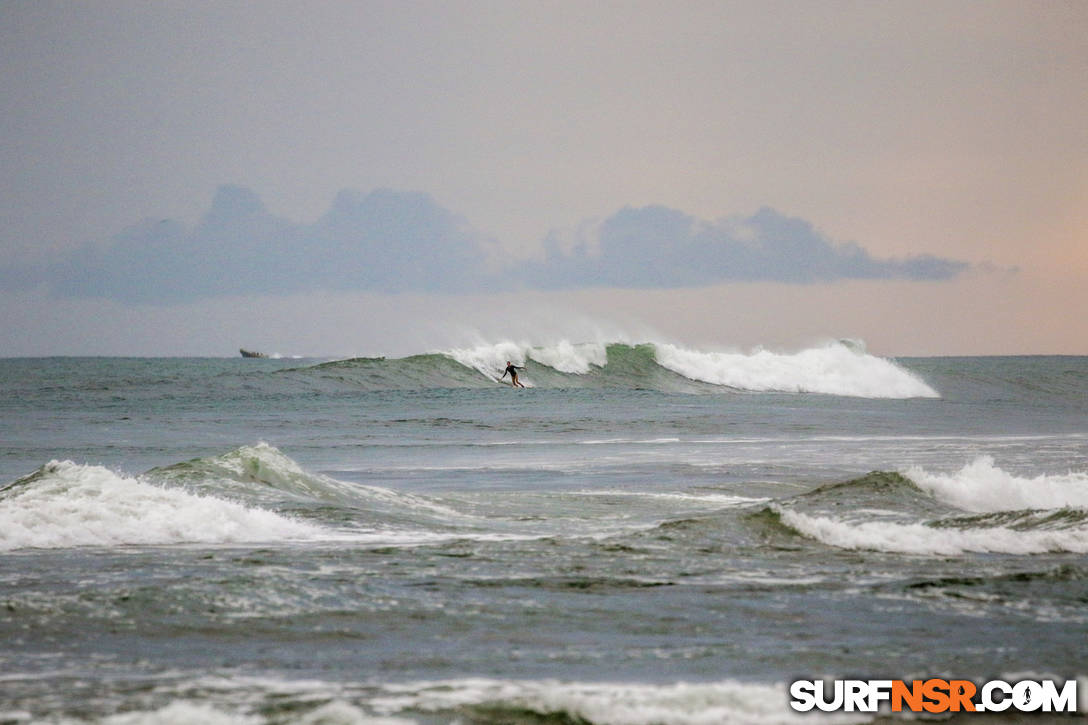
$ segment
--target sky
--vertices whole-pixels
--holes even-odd
[[[856,339],[881,355],[1088,354],[1088,22],[1084,2],[728,2],[429,2],[0,2],[0,355],[235,355],[239,346],[284,355],[399,355],[488,342],[668,341],[708,349],[798,349],[836,339]]]

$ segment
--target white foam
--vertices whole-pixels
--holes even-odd
[[[663,438],[644,439],[626,438],[592,439],[577,442],[581,445],[599,445],[622,444],[651,445],[672,444],[681,442],[680,438],[670,437]]]
[[[1081,528],[1021,531],[1002,526],[970,529],[936,528],[919,523],[905,524],[883,521],[849,522],[829,517],[810,515],[773,506],[784,523],[803,535],[837,548],[907,554],[956,556],[971,552],[1025,555],[1055,552],[1088,553],[1088,530]]]
[[[660,343],[655,345],[657,363],[690,379],[756,392],[803,392],[874,398],[936,398],[940,395],[915,374],[886,359],[877,357],[842,343],[833,343],[792,354],[783,354],[762,350],[747,354],[696,351],[670,344]]]
[[[263,718],[231,712],[226,712],[208,704],[177,701],[157,710],[149,711],[137,711],[114,715],[103,718],[102,725],[198,725],[258,725],[264,722]]]
[[[917,466],[907,469],[904,474],[919,487],[941,500],[968,511],[985,512],[1026,509],[1052,509],[1066,507],[1088,509],[1088,473],[1075,472],[1059,475],[1041,475],[1031,478],[1017,477],[996,466],[993,457],[981,456],[954,474],[929,473]]]
[[[177,543],[233,543],[321,537],[325,533],[322,529],[263,510],[209,496],[198,496],[181,490],[159,487],[141,479],[119,475],[103,467],[53,461],[43,468],[38,476],[5,495],[0,501],[0,550],[137,544],[158,545]]]
[[[418,721],[391,717],[374,717],[358,707],[342,701],[333,701],[318,708],[294,720],[299,725],[413,725]]]
[[[669,501],[705,504],[713,508],[726,507],[739,507],[768,502],[768,498],[756,498],[724,494],[691,494],[676,492],[648,492],[630,491],[618,489],[605,489],[588,491],[573,491],[572,495],[603,498],[624,497],[657,501]]]
[[[490,378],[498,380],[508,360],[519,366],[523,366],[528,358],[561,372],[573,374],[584,374],[589,372],[592,366],[604,366],[608,360],[605,344],[593,343],[574,344],[564,339],[553,344],[544,346],[534,346],[524,342],[505,341],[492,344],[483,344],[470,348],[456,348],[442,352],[463,365],[475,369]]]
[[[793,712],[788,705],[788,688],[786,684],[761,684],[726,681],[713,683],[657,685],[647,684],[493,680],[480,678],[383,686],[388,695],[376,697],[370,702],[377,711],[391,714],[411,710],[438,712],[469,706],[511,707],[543,715],[564,714],[571,720],[599,725],[719,725],[724,722],[739,725],[758,725],[867,722],[871,717],[859,714],[825,715]]]

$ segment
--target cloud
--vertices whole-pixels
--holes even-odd
[[[107,298],[129,303],[171,304],[213,297],[253,294],[282,295],[324,290],[336,291],[476,293],[521,288],[560,289],[587,287],[652,288],[698,287],[732,281],[824,282],[842,279],[890,279],[937,280],[955,277],[968,267],[967,263],[929,256],[895,260],[877,260],[857,244],[833,244],[804,220],[788,217],[766,208],[746,219],[706,222],[667,207],[625,208],[581,236],[568,251],[554,235],[546,238],[543,261],[514,261],[500,269],[488,252],[491,241],[423,193],[378,190],[365,194],[343,190],[326,214],[312,224],[300,224],[272,215],[254,192],[235,185],[219,188],[208,212],[193,229],[172,220],[146,221],[120,233],[104,246],[88,245],[49,266],[34,268],[0,267],[0,279],[9,289],[45,283],[56,297]]]
[[[47,271],[53,291],[60,296],[112,298],[131,303],[173,303],[208,297],[243,294],[287,294],[319,290],[429,291],[459,292],[487,285],[483,241],[461,219],[444,209],[426,194],[378,190],[365,195],[347,191],[339,193],[330,210],[313,224],[298,224],[272,215],[252,190],[226,185],[217,191],[209,213],[192,229],[171,220],[145,222],[120,233],[103,250],[89,245]]]
[[[769,281],[791,283],[828,282],[843,279],[882,279],[941,280],[953,278],[968,268],[968,263],[925,255],[899,260],[882,260],[872,257],[865,249],[853,243],[835,244],[802,219],[788,217],[766,207],[747,219],[706,222],[665,206],[650,206],[637,209],[625,208],[608,219],[591,235],[583,235],[568,253],[554,237],[547,239],[545,260],[526,264],[520,272],[528,284],[549,288],[600,286],[655,288],[700,286],[731,281]]]

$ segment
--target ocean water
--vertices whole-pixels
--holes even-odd
[[[882,359],[844,341],[794,353],[717,353],[664,344],[481,345],[389,360],[0,358],[0,723],[547,723],[620,725],[874,721],[865,714],[799,715],[788,708],[788,683],[817,677],[1007,679],[1050,677],[1088,679],[1088,357],[1029,357]],[[522,390],[496,382],[507,359],[525,365]]]

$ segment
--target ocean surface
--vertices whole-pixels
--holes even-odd
[[[788,683],[817,677],[1006,679],[1053,678],[1088,678],[1088,357],[880,358],[844,341],[793,353],[718,353],[665,344],[480,345],[396,359],[0,359],[0,723],[460,723],[603,725],[870,722],[870,714],[800,715],[788,708]],[[507,359],[524,366],[522,390],[497,382]]]

